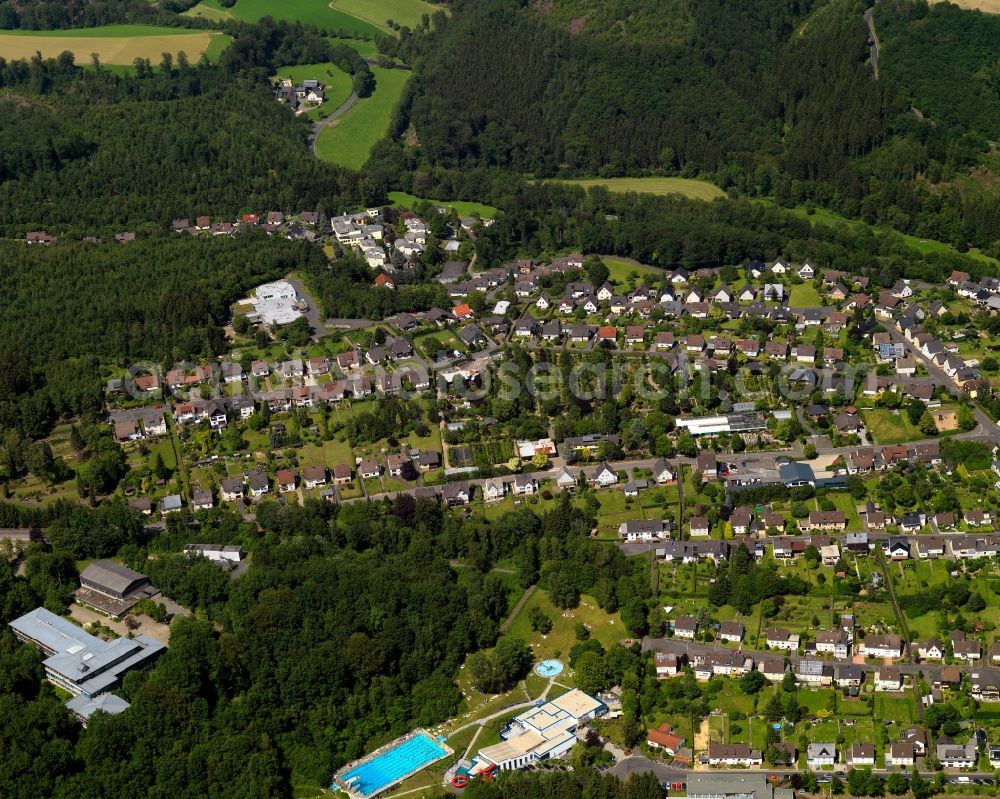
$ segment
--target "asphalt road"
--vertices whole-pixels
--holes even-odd
[[[321,119],[314,123],[312,133],[310,137],[310,149],[315,156],[315,146],[319,135],[323,129],[333,123],[354,106],[359,99],[357,93],[352,92],[345,102],[338,107],[329,115]]]

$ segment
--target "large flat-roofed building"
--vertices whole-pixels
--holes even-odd
[[[529,709],[515,718],[501,735],[501,743],[483,748],[478,754],[468,772],[473,775],[494,769],[507,770],[523,768],[544,760],[559,758],[572,748],[576,740],[575,730],[581,726],[606,712],[607,708],[602,702],[577,689],[573,689],[553,700]]]
[[[120,617],[142,599],[158,596],[159,592],[144,575],[111,560],[100,560],[89,563],[80,576],[81,587],[75,595],[78,601],[115,617]]]
[[[258,286],[252,298],[243,301],[239,304],[251,304],[255,312],[247,317],[253,322],[262,322],[269,325],[276,324],[280,325],[287,324],[294,321],[302,315],[302,304],[294,285],[287,281],[278,281]]]
[[[241,546],[237,545],[226,545],[204,544],[186,544],[183,549],[183,553],[192,555],[201,556],[213,561],[222,562],[227,561],[235,563],[241,562],[244,556],[244,552]]]
[[[110,691],[118,685],[121,677],[130,670],[150,666],[166,648],[162,643],[143,635],[106,641],[91,635],[81,628],[43,608],[38,608],[10,622],[10,626],[18,639],[36,646],[46,657],[43,663],[47,680],[77,696],[94,698]]]
[[[794,799],[795,793],[792,788],[776,788],[770,783],[766,774],[723,774],[690,772],[685,775],[686,795],[690,799]]]

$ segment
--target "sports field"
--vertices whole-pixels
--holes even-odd
[[[142,25],[113,25],[81,29],[42,31],[6,31],[0,34],[0,56],[9,60],[29,58],[37,51],[44,57],[55,57],[67,50],[73,53],[78,64],[83,65],[89,63],[91,54],[96,53],[102,63],[112,65],[131,65],[136,58],[146,58],[155,63],[159,63],[165,51],[175,55],[182,50],[193,64],[204,54],[217,55],[231,39],[217,32],[185,31],[177,28]]]
[[[371,97],[359,100],[355,106],[341,118],[321,131],[315,146],[316,155],[320,159],[353,169],[360,169],[368,159],[372,148],[387,132],[404,87],[410,76],[410,71],[386,69],[376,67],[372,68],[376,79],[376,90]]]
[[[570,179],[555,181],[587,188],[594,186],[603,186],[612,192],[625,193],[631,192],[661,195],[678,194],[692,199],[711,200],[727,196],[722,189],[706,181],[673,177],[623,177],[619,178]]]
[[[202,16],[208,19],[223,19],[229,17],[255,22],[266,15],[278,20],[298,21],[334,31],[343,31],[357,36],[371,38],[383,32],[385,16],[378,26],[331,6],[330,0],[252,0],[238,0],[232,8],[223,8],[217,0],[203,0],[187,12],[190,16]],[[369,5],[375,5],[374,0],[369,0]]]

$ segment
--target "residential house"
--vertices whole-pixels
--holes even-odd
[[[708,749],[708,763],[713,766],[741,766],[745,767],[762,765],[763,759],[760,750],[755,750],[748,744],[726,744],[710,741]]]
[[[742,624],[734,621],[725,621],[720,624],[719,631],[719,639],[736,643],[741,643],[745,634],[745,630]]]
[[[898,767],[910,769],[915,765],[915,751],[912,743],[904,741],[895,741],[890,744],[889,750],[886,754],[886,767]]]
[[[903,684],[903,678],[898,666],[881,666],[875,673],[874,682],[875,690],[882,692],[897,692],[902,690]]]
[[[846,755],[846,764],[852,768],[874,767],[875,763],[875,747],[872,743],[854,742]]]
[[[872,634],[865,637],[859,647],[859,653],[866,657],[881,658],[890,658],[897,659],[903,656],[903,641],[900,636],[891,634],[877,635]]]
[[[697,632],[698,628],[698,622],[691,616],[680,616],[674,620],[673,627],[675,637],[692,640]]]
[[[798,649],[800,638],[798,634],[791,633],[787,630],[779,628],[770,628],[766,634],[766,643],[769,648],[789,651],[793,651]]]
[[[836,763],[837,757],[836,745],[833,743],[810,743],[807,748],[807,766],[811,769],[817,770],[827,766],[832,766]]]

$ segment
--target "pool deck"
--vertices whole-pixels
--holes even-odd
[[[333,785],[340,789],[351,799],[372,799],[396,789],[400,784],[429,766],[441,760],[454,755],[454,750],[425,729],[416,729],[388,743],[359,759],[345,765],[334,774]],[[368,794],[361,793],[349,785],[342,779],[342,775],[351,771],[383,755],[388,751],[420,735],[427,737],[443,750],[440,756],[425,762],[375,791]]]

